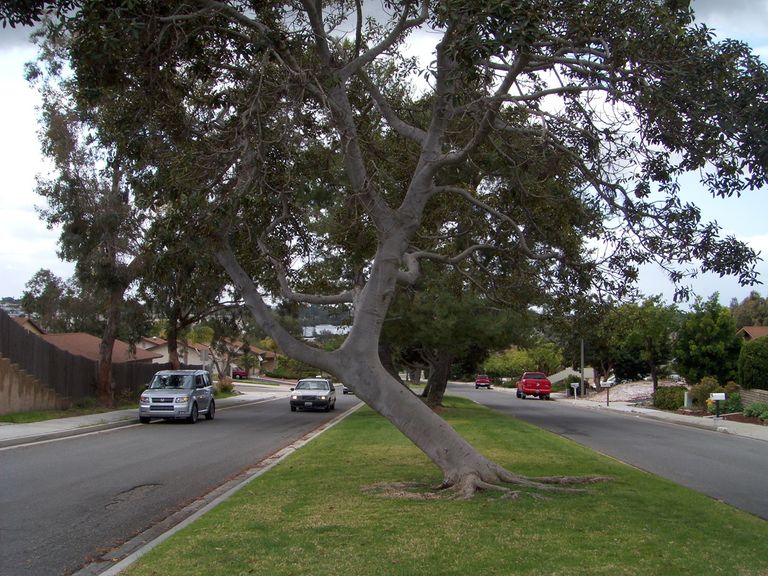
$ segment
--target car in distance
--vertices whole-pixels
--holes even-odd
[[[335,388],[328,379],[322,378],[306,378],[298,381],[295,387],[291,389],[290,404],[291,411],[295,411],[298,409],[322,409],[326,412],[335,408],[336,400],[336,395]]]
[[[541,399],[548,400],[551,394],[551,383],[545,374],[541,372],[525,372],[517,383],[517,392],[516,394],[518,398],[525,399],[528,394]]]
[[[248,371],[245,369],[235,367],[233,368],[232,369],[232,378],[235,379],[247,379],[249,375],[248,376]]]
[[[343,394],[353,394],[354,396],[354,391],[345,384],[342,385],[342,390]]]
[[[152,418],[175,419],[183,419],[190,423],[196,423],[200,414],[204,414],[207,420],[213,420],[215,412],[214,390],[211,376],[207,371],[199,370],[164,370],[156,373],[144,392],[140,395],[139,418],[141,423],[149,423]]]
[[[491,380],[487,374],[477,374],[475,382],[475,389],[480,389],[478,388],[484,387],[490,389],[491,387]]]

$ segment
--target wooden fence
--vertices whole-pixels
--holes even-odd
[[[0,309],[0,355],[6,358],[32,376],[43,385],[74,402],[87,397],[95,397],[98,374],[98,362],[81,356],[74,355],[60,349],[19,325],[5,312]],[[170,364],[155,364],[147,362],[130,362],[126,363],[113,363],[112,368],[112,384],[115,397],[119,399],[137,398],[140,392],[158,370],[171,368]],[[201,366],[184,366],[190,369],[197,369]]]
[[[97,374],[97,363],[84,357],[71,354],[56,347],[18,324],[3,311],[0,311],[0,354],[30,374],[42,384],[73,401],[90,396],[94,396]]]

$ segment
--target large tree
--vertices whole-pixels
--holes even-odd
[[[195,222],[260,324],[286,354],[336,375],[422,449],[443,472],[443,485],[467,494],[503,482],[532,483],[486,459],[387,372],[379,358],[379,335],[398,283],[415,283],[425,259],[472,272],[501,270],[499,259],[513,258],[548,264],[537,268],[541,290],[581,289],[581,280],[569,286],[568,278],[588,261],[608,271],[593,277],[622,294],[636,277],[638,265],[657,259],[679,280],[686,274],[675,265],[695,260],[699,269],[737,275],[743,284],[754,281],[756,253],[733,238],[720,238],[718,226],[701,221],[699,209],[678,199],[678,176],[698,170],[710,192],[730,197],[766,181],[766,69],[743,43],[714,41],[706,27],[694,25],[686,3],[650,0],[390,1],[372,13],[373,3],[311,0],[265,3],[207,0],[176,2],[81,0],[78,10],[62,13],[63,23],[73,31],[72,62],[85,99],[113,94],[123,114],[113,118],[114,138],[148,145],[147,162],[176,179],[182,197],[152,196],[155,208],[180,203]],[[354,305],[353,327],[344,344],[332,353],[308,346],[281,328],[267,303],[270,297],[305,302]],[[589,216],[579,235],[604,248],[593,253],[578,250],[548,225],[561,211]],[[521,173],[527,168],[560,186],[530,187],[524,178],[512,186],[492,170],[500,163],[484,161],[490,151]],[[425,68],[399,57],[407,37],[431,30],[420,39],[436,41]],[[434,213],[459,202],[475,215],[473,228],[457,228],[449,212],[436,227]],[[466,234],[465,250],[452,254],[453,242],[434,243],[435,233],[447,237]],[[418,100],[406,90],[405,78],[415,72],[424,80]],[[383,139],[396,137],[408,156],[387,157]],[[37,14],[28,10],[10,18],[28,22]],[[476,176],[468,181],[465,167],[472,166]]]
[[[716,292],[706,300],[697,298],[690,312],[685,315],[676,338],[675,353],[678,370],[689,382],[695,384],[706,376],[715,377],[723,386],[729,381],[736,381],[739,355],[742,341],[736,334],[736,328],[730,310],[719,303],[719,296]]]
[[[643,374],[650,374],[655,393],[658,386],[659,371],[661,367],[671,362],[673,358],[673,350],[679,323],[679,315],[675,306],[664,305],[660,296],[645,298],[641,304],[630,303],[619,307],[614,314],[615,322],[620,332],[616,348],[621,351],[624,358],[631,359],[632,366],[639,366]],[[637,369],[621,371],[616,365],[616,374],[621,377],[636,377],[640,375]]]

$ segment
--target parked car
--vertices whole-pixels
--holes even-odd
[[[215,412],[214,390],[211,376],[207,371],[199,370],[164,370],[156,373],[144,392],[140,395],[139,418],[141,423],[149,423],[152,418],[175,419],[183,419],[190,423],[196,423],[200,414],[204,414],[206,419],[213,420]]]
[[[343,394],[353,394],[354,396],[354,391],[344,384],[342,384],[342,390]]]
[[[249,377],[248,370],[235,367],[233,368],[232,369],[232,378],[235,379],[245,379]]]
[[[475,382],[475,388],[477,389],[483,387],[490,389],[491,387],[491,380],[487,374],[477,374]]]
[[[524,399],[529,395],[546,400],[550,399],[551,391],[551,383],[545,374],[541,372],[525,372],[517,383],[517,390],[516,394],[518,398]]]
[[[306,378],[298,381],[297,385],[291,389],[290,404],[291,411],[295,411],[298,409],[324,409],[326,412],[335,408],[336,398],[335,388],[328,379],[320,378]]]

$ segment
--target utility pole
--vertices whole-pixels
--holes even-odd
[[[581,338],[580,343],[580,367],[581,375],[580,373],[581,385],[581,393],[583,399],[586,395],[586,388],[584,374],[584,340],[585,339]]]

